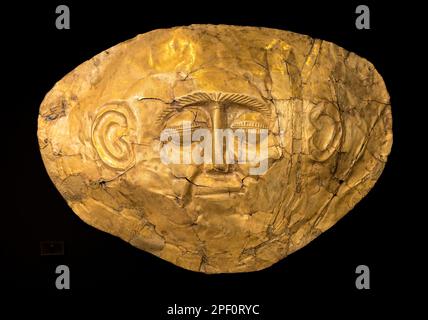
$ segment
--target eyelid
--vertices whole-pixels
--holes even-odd
[[[254,121],[245,120],[241,121],[238,121],[232,124],[231,127],[232,128],[239,128],[244,129],[248,128],[263,129],[268,129],[268,126],[265,124],[260,122]]]
[[[176,125],[174,126],[166,126],[165,130],[174,130],[179,133],[184,132],[189,130],[183,130],[183,125]],[[195,123],[197,122],[192,122],[190,125],[190,130],[198,128],[201,128],[201,125],[197,124]]]

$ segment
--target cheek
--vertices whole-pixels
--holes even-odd
[[[235,203],[236,210],[243,212],[272,212],[282,202],[282,198],[287,186],[287,180],[284,175],[284,170],[272,168],[263,176],[250,176],[244,179],[245,192],[240,200]],[[288,194],[293,194],[293,191]]]
[[[172,178],[181,178],[185,180],[185,178],[191,179],[197,174],[201,171],[202,165],[188,164],[169,164],[166,169],[170,172]]]

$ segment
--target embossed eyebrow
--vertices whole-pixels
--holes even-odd
[[[270,108],[264,103],[258,99],[247,95],[236,93],[225,93],[217,92],[213,93],[203,92],[197,92],[181,97],[177,99],[160,114],[157,120],[157,123],[160,123],[166,118],[173,112],[181,109],[187,107],[204,104],[208,104],[210,102],[220,102],[233,103],[244,106],[257,111],[261,113],[270,118],[271,114]]]

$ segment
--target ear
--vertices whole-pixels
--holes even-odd
[[[308,140],[308,149],[311,158],[316,161],[326,161],[337,151],[340,146],[342,135],[342,124],[340,114],[340,112],[336,106],[328,102],[321,102],[311,109],[308,115],[308,124],[306,128]]]
[[[103,163],[113,169],[123,171],[131,167],[135,162],[135,157],[132,143],[136,136],[136,123],[135,116],[126,102],[122,101],[114,101],[104,105],[98,110],[93,123],[91,132],[93,145]]]

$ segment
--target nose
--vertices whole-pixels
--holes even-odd
[[[226,146],[223,140],[224,139],[222,134],[217,134],[219,129],[225,129],[226,123],[226,115],[224,111],[224,107],[218,103],[215,103],[212,107],[211,112],[212,128],[213,130],[212,135],[213,139],[212,152],[212,166],[210,171],[225,173],[229,172],[230,165],[226,163]]]
[[[212,166],[212,171],[220,173],[228,173],[230,168],[229,164],[224,163],[222,164],[218,164],[214,163]]]

